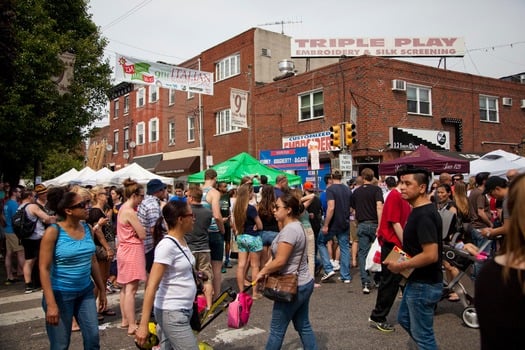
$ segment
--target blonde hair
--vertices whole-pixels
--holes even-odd
[[[91,189],[92,203],[94,205],[96,205],[98,201],[98,193],[102,192],[106,192],[105,188],[103,186],[97,185]]]
[[[456,207],[457,208],[459,213],[461,213],[463,217],[470,217],[470,209],[467,195],[466,194],[466,185],[461,180],[460,182],[456,182],[454,186],[454,192],[453,197]]]
[[[500,253],[506,255],[507,261],[503,269],[503,277],[506,282],[510,277],[510,267],[519,265],[525,262],[525,174],[520,174],[511,182],[508,193],[508,201],[507,203],[510,216],[510,223],[509,228],[504,240]],[[518,274],[518,279],[522,287],[522,292],[525,293],[525,285],[522,278],[522,274]]]
[[[78,185],[76,185],[72,187],[70,191],[78,194],[85,200],[89,200],[92,204],[94,199],[92,194],[89,189],[82,187]]]
[[[123,181],[124,191],[124,196],[126,200],[130,198],[133,194],[138,194],[138,193],[142,188],[143,190],[143,185],[142,185],[135,181],[130,178],[127,179]]]

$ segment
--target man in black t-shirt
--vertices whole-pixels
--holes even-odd
[[[430,178],[430,172],[426,169],[407,166],[400,168],[397,175],[401,182],[400,188],[402,197],[410,203],[413,208],[403,232],[403,249],[411,258],[405,261],[383,262],[392,273],[399,273],[404,270],[414,269],[408,278],[404,289],[403,296],[398,313],[398,322],[409,334],[417,344],[418,348],[431,349],[437,349],[433,328],[433,322],[434,308],[441,298],[443,288],[442,267],[442,223],[441,218],[435,206],[427,196]]]

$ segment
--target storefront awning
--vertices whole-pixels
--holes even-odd
[[[156,167],[154,171],[156,174],[165,176],[178,177],[187,175],[199,172],[200,168],[200,161],[199,157],[196,156],[192,157],[164,160],[159,162]]]
[[[138,164],[143,168],[149,171],[153,171],[157,165],[162,159],[162,153],[159,154],[151,155],[134,157],[132,161]]]

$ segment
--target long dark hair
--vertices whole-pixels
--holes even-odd
[[[155,247],[160,241],[167,233],[168,229],[172,229],[176,227],[179,217],[186,214],[188,210],[188,204],[184,202],[180,201],[170,201],[163,207],[162,211],[162,215],[157,221],[154,227],[153,233],[152,235]]]
[[[61,217],[66,219],[65,209],[69,208],[75,204],[75,199],[77,196],[80,197],[80,195],[74,192],[70,192],[64,187],[53,187],[48,190],[47,201],[47,207]]]

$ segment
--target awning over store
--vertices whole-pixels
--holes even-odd
[[[471,152],[473,153],[466,152],[462,152],[442,151],[435,151],[438,153],[448,157],[451,157],[459,159],[472,161],[473,160],[478,159],[484,154],[477,153]]]
[[[154,172],[159,175],[175,177],[183,176],[195,173],[200,171],[200,166],[199,157],[196,156],[192,157],[164,160],[160,161],[155,168]]]
[[[162,153],[158,154],[145,156],[134,157],[132,161],[138,164],[143,168],[149,171],[153,171],[157,165],[162,159]]]

